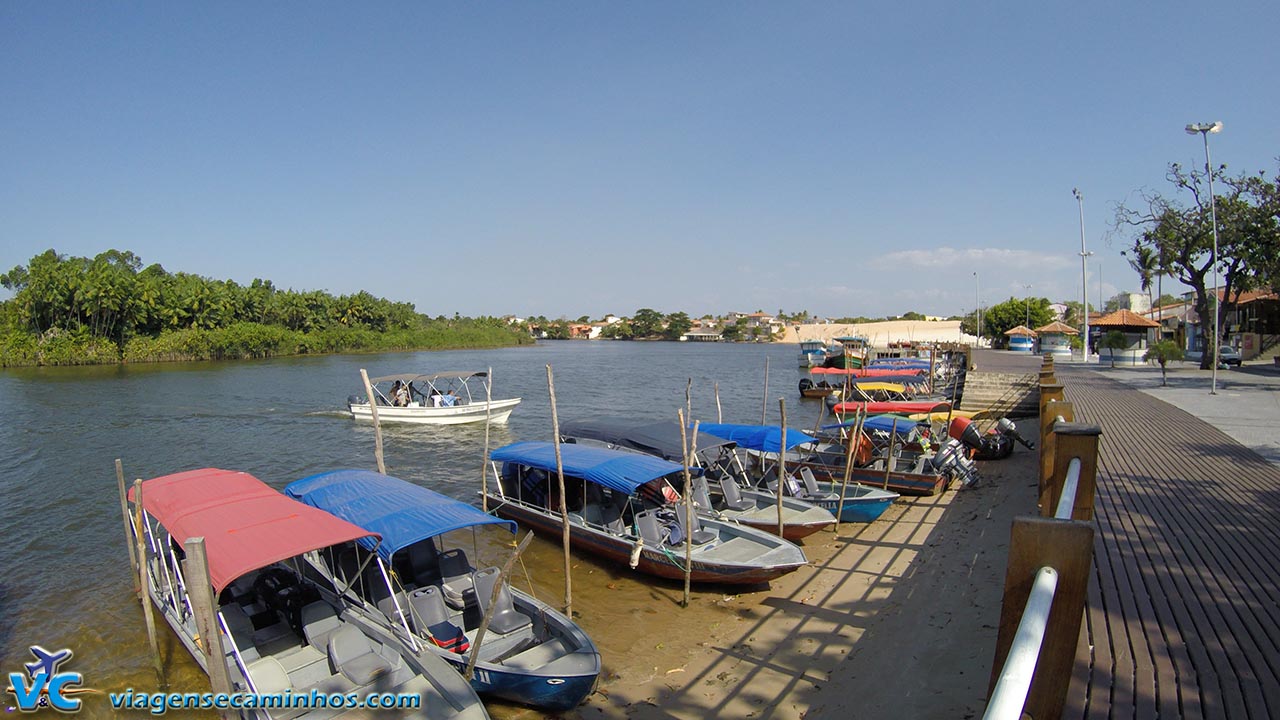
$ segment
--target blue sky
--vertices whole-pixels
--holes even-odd
[[[1164,190],[1167,163],[1203,164],[1203,144],[1182,130],[1188,122],[1222,120],[1226,129],[1210,139],[1213,159],[1236,171],[1276,170],[1280,144],[1280,96],[1275,89],[1280,11],[1274,3],[588,3],[72,3],[0,3],[0,267],[6,270],[49,248],[74,256],[126,248],[173,271],[343,294],[365,289],[436,315],[628,315],[642,307],[695,314],[806,309],[823,316],[972,311],[980,285],[984,305],[1029,293],[1057,300],[1080,297],[1079,216],[1071,188],[1083,191],[1091,302],[1097,303],[1099,267],[1105,297],[1138,284],[1120,254],[1125,238],[1109,232],[1115,205],[1142,188]]]

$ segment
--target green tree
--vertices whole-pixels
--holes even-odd
[[[648,308],[640,308],[634,315],[631,320],[632,329],[634,337],[652,337],[660,334],[663,327],[664,316],[655,310]]]
[[[1029,327],[1034,328],[1052,322],[1053,314],[1049,307],[1049,301],[1044,298],[1020,298],[1010,297],[1007,301],[985,308],[982,317],[982,336],[994,340],[1004,342],[1007,337],[1004,333],[1012,328],[1029,323]],[[962,331],[972,335],[977,333],[977,320],[976,312],[968,314],[961,322]]]
[[[1111,330],[1104,335],[1098,342],[1099,347],[1111,350],[1110,354],[1111,360],[1111,367],[1115,368],[1116,351],[1124,349],[1129,346],[1129,342],[1124,333],[1118,330]]]
[[[1162,386],[1167,386],[1167,364],[1172,361],[1179,361],[1183,359],[1184,355],[1182,348],[1172,340],[1161,340],[1148,348],[1144,355],[1144,361],[1157,361],[1161,369],[1162,377]]]
[[[1167,259],[1168,274],[1193,289],[1203,337],[1211,337],[1216,312],[1220,328],[1223,315],[1238,303],[1241,293],[1269,282],[1280,246],[1280,214],[1275,183],[1266,179],[1264,173],[1227,177],[1224,166],[1187,171],[1177,163],[1171,164],[1166,176],[1176,197],[1167,197],[1159,193],[1142,192],[1136,207],[1118,206],[1114,225],[1134,231],[1131,248],[1135,255],[1144,247],[1156,254],[1158,262]],[[1214,267],[1214,230],[1211,220],[1217,207],[1217,270],[1221,277],[1219,289],[1209,288]],[[1202,356],[1201,367],[1206,370],[1213,355],[1211,344]],[[1208,176],[1213,175],[1215,194],[1211,199],[1208,190]],[[1222,302],[1212,301],[1220,291]],[[1177,196],[1188,197],[1186,205]],[[1220,337],[1212,339],[1215,344],[1222,342]]]
[[[669,340],[677,340],[692,328],[692,322],[688,315],[682,311],[666,315],[666,327],[662,335]]]

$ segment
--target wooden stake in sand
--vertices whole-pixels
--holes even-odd
[[[360,373],[367,395],[370,406],[375,433],[375,456],[378,472],[386,474],[383,452],[383,443],[380,429],[380,425],[376,399],[367,373],[365,369],[361,368]]]
[[[785,399],[780,397],[779,401],[781,425],[780,442],[778,453],[777,509],[778,533],[779,538],[784,537],[783,499],[786,477],[785,455],[787,448],[787,431],[785,405]]]
[[[126,489],[121,459],[116,459],[115,464],[119,495],[126,542],[128,549],[133,576],[136,581],[138,574],[138,564],[135,546],[130,528],[132,524],[128,508]],[[134,585],[135,596],[140,593],[140,586]]]
[[[492,367],[487,368],[485,388],[486,392],[486,409],[484,451],[482,457],[481,473],[482,477],[482,511],[488,512],[487,480],[491,419],[491,408],[492,396],[491,392],[492,382]]]
[[[145,514],[143,508],[143,491],[141,479],[136,479],[134,485],[136,509],[134,518],[136,549],[138,560],[138,579],[141,590],[140,596],[144,614],[144,618],[155,671],[159,682],[162,688],[167,688],[161,657],[159,653],[150,594],[149,566],[143,541],[145,534]]]
[[[497,606],[497,601],[501,590],[515,562],[533,538],[534,534],[531,530],[515,547],[511,555],[500,570],[491,593],[488,606],[483,616],[470,649],[464,677],[469,683],[473,677],[475,664],[479,656],[479,650],[482,642]]]
[[[551,406],[554,440],[553,438],[558,480],[558,495],[563,529],[562,538],[564,557],[565,591],[564,614],[572,620],[572,595],[570,541],[571,534],[565,495],[565,486],[556,400],[554,386],[552,366],[548,363],[546,367]]]

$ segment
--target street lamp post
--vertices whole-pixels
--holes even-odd
[[[1029,291],[1034,286],[1030,284],[1024,284],[1023,287],[1026,292],[1024,294],[1024,298],[1026,309],[1026,327],[1030,330],[1029,311]]]
[[[980,346],[982,331],[982,308],[980,294],[980,278],[978,272],[974,271],[973,275],[975,278],[977,307],[978,345]]]
[[[1080,223],[1081,249],[1080,254],[1082,261],[1082,305],[1083,329],[1082,333],[1083,345],[1083,361],[1088,363],[1089,350],[1087,296],[1087,255],[1085,247],[1085,238],[1083,208],[1083,195],[1077,188],[1073,188],[1072,193],[1078,202]]]
[[[1208,186],[1211,204],[1211,218],[1213,237],[1213,249],[1211,259],[1213,274],[1213,324],[1212,355],[1212,382],[1210,394],[1216,394],[1216,384],[1219,353],[1220,331],[1219,327],[1220,305],[1218,297],[1219,287],[1217,259],[1218,251],[1218,233],[1216,221],[1216,203],[1213,190],[1212,171],[1207,134],[1218,134],[1224,125],[1220,121],[1212,123],[1195,123],[1186,125],[1185,129],[1188,134],[1201,134],[1203,138],[1206,158],[1206,173],[1208,177]]]

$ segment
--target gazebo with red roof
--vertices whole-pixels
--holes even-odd
[[[1110,359],[1113,364],[1135,366],[1143,363],[1143,357],[1149,344],[1150,330],[1160,328],[1160,324],[1127,309],[1121,309],[1097,319],[1092,323],[1103,335],[1115,331],[1122,333],[1127,341],[1126,347],[1117,349],[1099,347],[1099,363]]]

